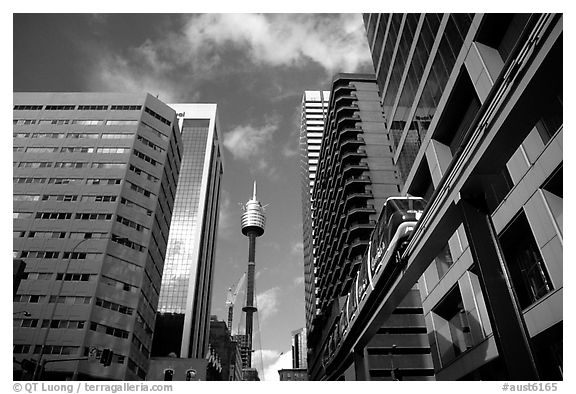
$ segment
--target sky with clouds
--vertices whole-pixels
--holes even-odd
[[[165,102],[217,103],[224,157],[224,174],[213,294],[212,313],[225,320],[227,290],[236,283],[246,269],[248,241],[240,232],[240,205],[251,197],[253,179],[258,182],[258,197],[267,207],[267,226],[265,234],[257,240],[256,267],[256,286],[259,334],[254,340],[261,349],[254,358],[266,380],[278,380],[277,368],[290,368],[290,332],[304,326],[304,303],[300,173],[298,149],[301,98],[304,90],[329,90],[332,77],[337,72],[373,72],[361,14],[14,14],[13,91],[88,91],[149,92]],[[242,291],[238,297],[233,330],[242,325],[240,308],[245,296]]]

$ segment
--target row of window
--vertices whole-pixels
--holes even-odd
[[[34,119],[13,119],[13,125],[78,125],[91,126],[104,125],[108,126],[125,125],[136,125],[140,122],[137,120],[81,120],[73,119],[75,120],[63,119],[42,119],[38,120]]]
[[[116,220],[117,222],[121,223],[126,226],[136,229],[137,231],[147,233],[150,229],[129,219],[123,217],[119,215],[117,215]]]
[[[43,239],[56,238],[66,238],[66,232],[62,231],[28,231],[28,238],[39,238]],[[108,238],[108,233],[102,232],[68,232],[68,238],[73,239],[103,239]],[[26,237],[26,231],[13,231],[13,237],[15,238]]]
[[[171,121],[163,117],[154,111],[147,107],[145,107],[144,110],[147,113],[159,120],[163,123],[169,126],[171,125]]]
[[[80,197],[80,201],[85,202],[115,202],[118,196],[110,195],[60,195],[62,194],[54,195],[48,195],[46,194],[41,196],[36,194],[13,194],[13,201],[60,201],[69,202],[78,201],[78,197]]]
[[[13,177],[13,183],[24,184],[32,184],[37,183],[42,184],[46,183],[47,178],[49,184],[82,184],[84,180],[83,178],[53,178],[29,177]],[[97,185],[103,184],[116,185],[121,184],[121,179],[115,178],[86,178],[86,184]]]
[[[141,110],[141,105],[110,105],[112,106],[104,105],[78,105],[77,110],[137,110]],[[72,110],[77,109],[75,105],[14,105],[13,110],[42,110],[44,107],[44,110]]]
[[[65,138],[80,139],[128,139],[133,138],[134,134],[132,133],[123,133],[119,132],[113,133],[90,133],[70,132],[66,133],[62,132],[38,132],[34,133],[26,132],[17,132],[13,134],[13,138],[44,138],[61,139]]]
[[[97,275],[95,274],[68,273],[66,274],[60,273],[56,273],[56,280],[73,281],[91,281],[96,279]],[[54,277],[54,273],[34,272],[28,272],[23,274],[22,279],[27,280],[50,280]]]
[[[140,176],[145,177],[146,179],[156,183],[159,182],[159,178],[158,178],[139,168],[131,164],[129,166],[129,170],[135,173]]]
[[[141,142],[145,145],[153,149],[162,153],[165,152],[165,149],[164,149],[145,138],[139,135],[137,135],[137,140]]]
[[[139,252],[144,252],[145,248],[145,247],[124,237],[120,237],[114,234],[112,234],[112,236],[111,240],[114,242],[130,248]]]
[[[50,296],[49,303],[79,304],[91,304],[91,297],[75,296]],[[49,296],[43,295],[35,295],[23,294],[14,296],[13,302],[18,303],[41,303],[46,302]]]
[[[134,148],[133,153],[134,155],[147,162],[155,166],[159,165],[159,163],[155,160],[147,155],[135,149]]]
[[[105,275],[102,275],[101,283],[103,283],[111,287],[125,291],[135,293],[137,293],[138,289],[138,287],[118,280],[113,278],[111,278]]]
[[[105,168],[109,169],[118,168],[126,168],[126,163],[113,163],[95,162],[91,163],[87,162],[54,162],[56,163],[48,162],[14,162],[14,167],[23,168],[77,168],[88,168],[90,163],[92,168]]]
[[[31,251],[25,250],[20,253],[20,258],[27,258],[50,259],[60,259],[60,251]],[[95,260],[99,258],[103,254],[94,252],[62,252],[61,259],[84,260]]]
[[[100,307],[128,315],[133,315],[134,309],[123,305],[97,298],[96,301],[96,305]]]
[[[90,330],[98,332],[103,333],[125,339],[129,337],[129,332],[121,329],[108,326],[94,322],[90,322]]]

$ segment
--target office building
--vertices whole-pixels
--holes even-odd
[[[307,369],[307,352],[306,331],[306,327],[298,330],[292,331],[292,368],[297,369]]]
[[[330,91],[305,91],[302,98],[301,123],[299,143],[302,196],[303,234],[304,274],[306,321],[307,328],[311,325],[314,317],[317,313],[316,300],[316,287],[314,267],[314,218],[311,209],[311,197],[317,170],[324,125],[328,108]]]
[[[400,179],[393,161],[392,143],[386,130],[375,76],[366,74],[339,74],[334,77],[312,197],[312,215],[314,219],[314,263],[317,292],[316,301],[318,311],[311,324],[307,326],[308,368],[310,380],[348,379],[354,371],[346,366],[337,369],[329,368],[324,361],[329,343],[329,332],[339,317],[343,299],[351,288],[369,243],[371,234],[386,199],[400,194]],[[381,323],[381,329],[366,347],[368,374],[374,379],[390,378],[392,368],[386,346],[397,341],[400,345],[397,351],[410,352],[409,361],[396,367],[406,371],[404,375],[416,380],[429,380],[433,372],[428,343],[422,339],[425,335],[425,326],[417,287],[406,293],[403,302],[396,309],[393,316]]]
[[[562,267],[563,139],[563,16],[558,14],[365,14],[364,19],[385,116],[385,129],[392,137],[392,154],[400,176],[401,193],[426,198],[428,206],[405,253],[406,265],[381,309],[387,314],[414,284],[418,283],[437,380],[562,380],[563,282]]]
[[[176,194],[160,295],[152,355],[158,357],[167,356],[172,353],[183,358],[203,358],[207,355],[209,341],[210,313],[221,182],[223,171],[223,160],[216,104],[168,104],[177,112],[182,138],[182,162],[178,187]]]
[[[14,312],[25,310],[29,314],[14,314],[13,351],[15,360],[39,360],[46,363],[44,371],[24,372],[15,362],[14,373],[16,379],[64,379],[144,380],[147,375],[154,323],[182,153],[182,143],[174,110],[151,95],[144,94],[78,93],[15,93],[13,112],[13,256],[25,261],[26,268],[14,301]],[[113,355],[110,367],[97,362],[104,349],[112,349]],[[88,361],[77,359],[89,355]]]

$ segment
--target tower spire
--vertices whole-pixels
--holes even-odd
[[[257,188],[256,181],[254,181],[253,188],[253,198],[251,199],[256,200]]]

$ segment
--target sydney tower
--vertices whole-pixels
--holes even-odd
[[[265,226],[265,220],[264,209],[261,203],[256,199],[256,182],[254,182],[253,197],[245,205],[241,221],[242,233],[249,238],[248,266],[246,304],[242,309],[246,314],[246,338],[248,350],[247,367],[251,369],[252,338],[253,328],[253,314],[258,310],[254,305],[255,258],[255,253],[256,237],[263,235]]]

